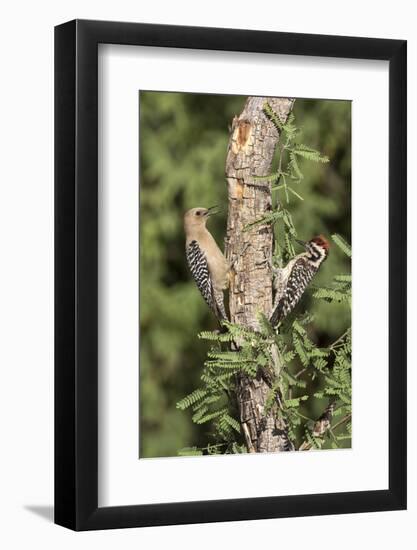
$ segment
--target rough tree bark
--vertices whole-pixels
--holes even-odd
[[[272,306],[272,278],[271,267],[273,243],[273,233],[270,225],[262,225],[245,232],[243,230],[247,224],[258,220],[272,209],[271,184],[252,180],[254,176],[265,176],[270,174],[272,161],[279,136],[278,131],[263,112],[263,107],[266,101],[279,116],[284,123],[292,109],[294,100],[287,98],[249,97],[241,114],[233,120],[226,162],[226,173],[229,197],[227,233],[225,246],[227,258],[233,266],[230,283],[229,302],[231,321],[258,330],[257,312],[262,312],[269,318]],[[237,379],[237,397],[242,429],[249,452],[274,452],[288,450],[288,442],[283,422],[277,418],[276,407],[265,414],[265,402],[271,390],[259,372],[257,378],[250,378],[242,374]]]

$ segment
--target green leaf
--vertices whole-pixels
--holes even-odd
[[[264,367],[268,365],[269,363],[269,358],[262,354],[257,357],[257,363],[260,367]]]
[[[205,390],[201,389],[197,389],[192,392],[192,393],[185,397],[176,404],[176,408],[183,410],[184,410],[197,402],[205,397],[207,393]]]
[[[351,247],[343,237],[338,234],[332,234],[332,239],[339,248],[351,259],[352,255]]]
[[[264,182],[273,184],[277,182],[279,180],[281,176],[281,172],[274,172],[269,175],[265,176],[251,176],[251,180],[252,179],[256,182]]]
[[[299,199],[299,200],[304,201],[304,198],[300,195],[294,190],[289,186],[287,186],[288,191],[289,191]]]
[[[287,381],[290,385],[295,386],[302,388],[304,388],[308,385],[305,381],[298,379],[294,377],[289,373],[286,370],[282,370],[281,373],[282,375]]]
[[[283,355],[283,360],[287,363],[291,362],[295,357],[296,355],[294,351],[291,350],[287,352]]]
[[[203,424],[215,419],[224,414],[227,410],[228,409],[223,409],[221,410],[212,412],[207,414],[195,421],[196,424]]]
[[[245,445],[239,445],[235,442],[233,442],[232,447],[232,453],[237,454],[246,454],[246,448],[243,446]]]
[[[301,401],[305,401],[310,397],[307,395],[303,395],[303,396],[296,398],[289,399],[285,400],[285,406],[289,408],[294,408],[299,406]]]
[[[346,282],[351,283],[352,281],[352,276],[347,274],[340,274],[342,275],[338,275],[334,276],[334,280],[338,282]]]
[[[178,451],[178,456],[199,456],[203,455],[203,454],[202,450],[201,450],[194,446],[195,447],[185,447],[179,450]]]
[[[261,225],[265,225],[272,224],[276,222],[284,216],[284,211],[282,210],[278,210],[280,211],[273,211],[260,218],[257,220],[246,225],[243,230],[245,232],[257,226]]]
[[[324,300],[328,302],[333,302],[333,301],[341,303],[350,300],[350,294],[345,292],[329,288],[318,288],[313,294],[313,298]]]
[[[225,423],[235,430],[238,433],[240,433],[240,426],[239,422],[232,417],[227,413],[225,413],[222,417],[221,422]]]
[[[288,228],[288,229],[291,234],[292,235],[296,237],[297,235],[297,233],[295,229],[291,215],[288,211],[289,210],[282,210],[283,214],[283,219]]]
[[[290,160],[289,167],[292,171],[293,175],[292,174],[293,179],[298,179],[298,181],[301,181],[304,177],[304,176],[299,167],[297,159],[293,151],[291,151],[289,155],[290,156]]]
[[[293,342],[295,350],[302,363],[304,367],[307,367],[309,363],[309,359],[307,354],[304,348],[301,340],[297,333],[293,333]]]
[[[217,359],[222,362],[229,362],[231,363],[242,362],[242,360],[247,360],[245,359],[247,358],[243,357],[241,352],[233,351],[223,351],[215,352],[212,351],[208,352],[207,356],[212,359]]]
[[[318,358],[313,360],[313,364],[316,369],[320,371],[322,371],[327,367],[327,363],[326,359],[322,358]]]
[[[292,149],[293,153],[313,162],[328,163],[330,159],[326,156],[321,154],[317,151],[312,148],[301,145],[298,145]]]
[[[207,405],[203,404],[201,406],[197,411],[192,417],[192,421],[195,423],[199,423],[197,422],[207,413],[209,409]]]
[[[229,333],[221,333],[218,331],[203,331],[198,334],[198,338],[210,341],[225,342],[230,342],[233,340],[233,336]]]
[[[265,102],[263,106],[263,111],[266,116],[267,116],[278,130],[278,131],[282,131],[283,129],[283,124],[279,118],[277,114],[273,109],[268,102]]]

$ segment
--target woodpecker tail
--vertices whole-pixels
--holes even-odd
[[[219,291],[217,291],[213,289],[213,294],[215,302],[215,309],[216,309],[215,313],[220,322],[225,321],[229,321],[229,319],[226,313],[224,303],[224,299],[223,292]]]
[[[274,310],[270,318],[270,324],[274,327],[276,327],[281,320],[283,319],[284,315],[283,308],[281,303],[278,303],[278,304]]]

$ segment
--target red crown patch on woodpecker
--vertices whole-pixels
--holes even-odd
[[[324,249],[328,252],[330,245],[326,238],[322,235],[320,235],[315,237],[310,241],[315,243]]]

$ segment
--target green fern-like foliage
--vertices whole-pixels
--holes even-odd
[[[297,314],[293,312],[281,324],[277,332],[264,315],[259,314],[259,330],[255,332],[245,327],[225,322],[222,331],[204,331],[198,336],[210,345],[201,375],[201,385],[177,403],[177,408],[184,410],[190,409],[193,423],[207,425],[208,445],[202,448],[188,447],[180,451],[181,455],[232,453],[246,452],[241,430],[236,402],[236,379],[242,375],[251,378],[262,376],[270,388],[263,413],[280,415],[287,427],[289,438],[297,449],[337,448],[349,444],[351,435],[351,360],[352,346],[350,326],[346,326],[338,338],[325,347],[317,341],[314,317],[311,313]],[[304,180],[304,162],[328,163],[329,159],[313,148],[303,143],[293,115],[284,123],[266,102],[264,112],[281,134],[278,148],[277,169],[270,176],[253,178],[255,184],[273,184],[272,190],[282,193],[271,211],[243,229],[251,231],[268,224],[274,225],[276,230],[275,247],[273,258],[274,265],[281,267],[297,254],[294,244],[297,231],[291,213],[291,199],[304,200],[300,192],[293,189]],[[324,303],[329,315],[340,304],[351,304],[351,274],[339,273],[320,286],[311,285],[307,292],[316,300]],[[332,240],[342,255],[351,258],[351,246],[340,234],[332,234]],[[305,406],[313,401],[318,406],[307,408],[324,411],[320,418],[309,418],[305,413]],[[273,349],[279,355],[279,369],[273,355]],[[317,423],[325,428],[317,429]]]
[[[350,274],[334,275],[331,285],[325,287],[317,288],[313,294],[314,298],[324,300],[330,303],[334,302],[341,303],[345,302],[351,305],[351,296],[352,278]],[[339,234],[332,235],[332,239],[344,254],[350,258],[351,258],[351,247]]]
[[[338,234],[334,234],[332,237],[333,240],[340,249],[350,258],[351,258],[352,254],[351,247],[343,237]]]
[[[217,453],[240,453],[245,452],[238,415],[235,396],[236,377],[243,374],[251,378],[256,377],[261,370],[267,372],[272,361],[271,350],[271,344],[275,342],[275,333],[264,316],[261,320],[261,331],[255,332],[239,325],[225,322],[223,327],[228,331],[223,333],[216,331],[206,331],[199,334],[199,338],[210,342],[211,346],[207,354],[201,377],[201,386],[185,397],[177,403],[177,408],[182,410],[191,409],[193,422],[197,424],[206,424],[210,427],[209,438],[215,442],[215,447],[211,446],[210,454]],[[224,343],[239,342],[239,349],[232,350]],[[188,454],[195,455],[195,449],[190,453],[188,448],[180,450],[181,455]],[[209,454],[208,446],[200,449],[201,454]]]

